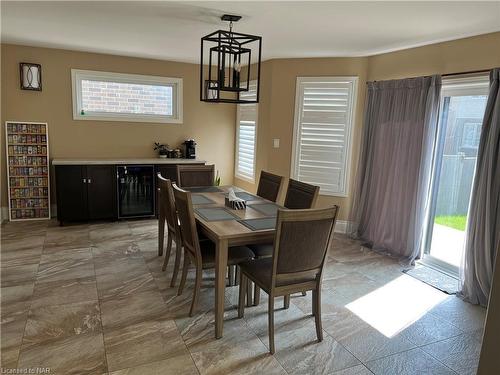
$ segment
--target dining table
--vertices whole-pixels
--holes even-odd
[[[277,210],[282,207],[275,203],[264,199],[234,186],[213,186],[209,187],[197,187],[184,189],[191,192],[191,198],[199,232],[215,243],[216,250],[215,263],[215,335],[217,339],[223,337],[223,331],[225,303],[226,274],[228,258],[228,252],[232,246],[237,246],[272,242],[274,238]],[[233,209],[226,206],[226,198],[230,189],[234,191],[237,197],[246,202],[246,209]]]

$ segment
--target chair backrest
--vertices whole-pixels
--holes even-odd
[[[265,171],[261,171],[257,192],[257,195],[272,202],[276,202],[280,190],[282,185],[283,177]]]
[[[178,186],[183,187],[192,187],[213,186],[215,177],[215,165],[177,165],[177,182]]]
[[[327,252],[331,245],[338,209],[338,205],[329,208],[297,210],[278,210],[276,232],[273,256],[273,286],[277,280],[298,279],[307,275],[309,279],[321,276]]]
[[[158,205],[164,216],[167,222],[167,226],[170,232],[172,232],[176,234],[180,234],[180,230],[177,217],[177,211],[176,207],[174,194],[171,180],[163,178],[159,172],[157,175],[157,183],[159,191],[159,201]]]
[[[313,208],[316,202],[319,193],[320,187],[301,182],[290,178],[288,186],[285,200],[284,207],[291,209],[308,209]]]
[[[197,264],[201,264],[201,253],[199,245],[199,241],[191,197],[191,193],[180,189],[176,184],[172,184],[173,188],[178,217],[180,222],[180,227],[182,240],[185,251],[187,251],[191,257],[193,261],[197,262]]]

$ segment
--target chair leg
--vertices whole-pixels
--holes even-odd
[[[260,287],[257,286],[257,284],[254,284],[254,306],[255,306],[259,305],[260,301]]]
[[[253,283],[249,280],[247,280],[246,286],[247,306],[247,307],[251,307],[253,305],[253,301],[254,301],[252,297],[253,287],[254,283]]]
[[[315,306],[314,311],[316,330],[318,342],[323,340],[322,324],[321,317],[321,291],[322,290],[318,289],[317,290],[313,290],[313,294],[315,297],[313,298],[313,302]]]
[[[169,233],[168,232],[167,248],[164,261],[162,268],[162,271],[165,271],[169,262],[172,246],[172,235]],[[163,250],[162,251],[163,253]]]
[[[183,291],[185,284],[190,261],[188,255],[186,254],[185,253],[183,267],[182,272],[181,279],[177,295],[181,295]]]
[[[240,269],[237,265],[236,267],[235,278],[235,285],[239,285],[240,277]]]
[[[312,295],[312,316],[315,316],[316,314],[316,294],[313,290]]]
[[[176,238],[175,241],[176,247],[176,251],[174,267],[173,273],[170,286],[174,287],[176,282],[178,273],[180,266],[180,262],[182,254],[182,243],[180,239],[181,238]]]
[[[159,218],[158,239],[158,256],[162,256],[163,254],[164,241],[165,225],[165,219],[164,219],[161,214]]]
[[[192,302],[189,314],[190,317],[192,317],[195,309],[197,307],[201,286],[202,276],[202,272],[201,265],[196,266],[196,276]]]
[[[290,295],[285,295],[284,298],[284,309],[288,309],[290,305]]]
[[[228,268],[228,285],[230,286],[234,286],[235,284],[234,280],[235,274],[234,266],[229,265]]]
[[[271,292],[271,294],[269,294],[268,305],[268,323],[269,339],[269,343],[270,353],[273,354],[275,353],[274,334],[274,296]]]
[[[240,271],[239,290],[238,311],[238,318],[243,318],[244,316],[245,298],[247,294],[247,286],[248,280],[246,276],[241,272]]]

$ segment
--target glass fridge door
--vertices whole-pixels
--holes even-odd
[[[119,217],[130,217],[153,216],[154,214],[154,168],[153,166],[145,166],[127,165],[127,166],[117,166],[118,190],[118,195]]]

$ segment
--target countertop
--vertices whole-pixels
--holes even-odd
[[[104,158],[98,159],[77,159],[70,158],[66,159],[53,159],[52,162],[53,165],[125,165],[132,164],[136,165],[169,164],[203,164],[207,161],[196,159],[155,158],[131,158],[109,159]]]

